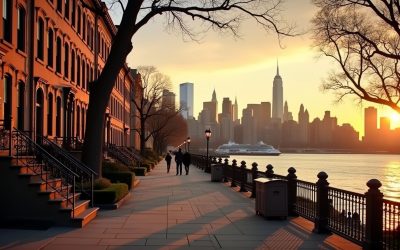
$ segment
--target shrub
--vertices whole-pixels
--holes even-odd
[[[105,172],[104,171],[103,176],[107,178],[113,183],[124,183],[128,185],[128,186],[129,191],[132,187],[134,182],[135,176],[135,174],[131,172]]]
[[[125,165],[120,163],[107,161],[104,161],[103,164],[103,172],[125,172],[130,171],[129,168]]]
[[[145,176],[147,172],[147,168],[145,167],[138,167],[134,168],[135,175],[138,176]]]
[[[94,203],[97,204],[112,204],[121,200],[124,196],[128,194],[128,185],[124,183],[114,183],[116,184],[112,184],[107,188],[100,190],[95,190],[94,193]]]
[[[113,184],[108,179],[104,178],[100,178],[94,181],[94,190],[101,190],[109,187]]]

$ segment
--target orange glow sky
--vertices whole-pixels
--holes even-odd
[[[284,92],[284,100],[288,101],[289,108],[296,121],[300,104],[304,104],[310,114],[310,122],[316,117],[323,118],[324,110],[330,110],[332,116],[337,116],[339,124],[346,123],[352,124],[356,130],[363,134],[363,109],[372,104],[364,102],[360,104],[354,99],[349,97],[339,104],[335,103],[335,96],[332,92],[323,93],[320,89],[322,79],[336,66],[326,58],[320,57],[316,50],[311,47],[312,42],[309,34],[294,38],[285,38],[282,42],[284,48],[280,47],[278,41],[273,33],[267,34],[253,22],[245,23],[240,29],[241,38],[236,40],[229,36],[210,32],[206,34],[200,43],[194,42],[184,42],[179,33],[166,31],[163,22],[163,16],[159,16],[140,30],[133,39],[133,51],[128,57],[128,65],[133,68],[142,65],[154,65],[162,72],[170,76],[173,83],[173,90],[177,95],[177,104],[179,100],[179,84],[185,82],[193,82],[195,94],[194,114],[196,118],[202,107],[202,102],[211,100],[212,91],[215,87],[219,104],[218,108],[220,113],[223,96],[233,99],[237,96],[240,117],[243,108],[249,103],[259,103],[263,101],[272,101],[272,84],[276,71],[276,61],[279,60],[280,74],[283,80]],[[296,23],[298,31],[307,31],[310,27],[310,21],[316,11],[310,0],[286,1],[284,6],[286,19],[291,23]],[[392,110],[378,106],[378,116],[391,116]],[[392,128],[400,125],[399,119],[392,118]]]

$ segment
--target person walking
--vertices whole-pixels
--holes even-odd
[[[176,175],[180,174],[181,176],[182,174],[182,164],[183,156],[181,148],[179,148],[178,153],[177,151],[175,155],[176,169]]]
[[[165,159],[167,163],[167,173],[169,173],[171,164],[172,157],[170,153],[168,152],[165,158]]]
[[[183,164],[185,167],[186,175],[188,175],[189,171],[189,167],[191,163],[191,156],[189,152],[187,150],[183,155],[183,160],[182,158]]]

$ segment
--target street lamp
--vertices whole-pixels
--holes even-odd
[[[191,138],[189,137],[187,137],[187,141],[186,139],[187,143],[188,147],[187,146],[187,151],[190,152],[190,146]]]
[[[207,143],[207,151],[206,155],[207,159],[207,164],[205,170],[205,172],[210,173],[211,173],[211,170],[209,164],[209,140],[211,136],[211,131],[210,129],[206,129],[205,132],[206,139]]]

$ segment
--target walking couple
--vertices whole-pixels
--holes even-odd
[[[180,147],[178,151],[178,152],[175,153],[176,171],[176,175],[182,175],[182,163],[185,167],[185,170],[187,176],[189,172],[189,167],[191,163],[191,156],[189,152],[182,153],[182,151]],[[171,164],[172,157],[169,152],[167,154],[165,158],[165,159],[167,163],[167,173],[169,173]]]

